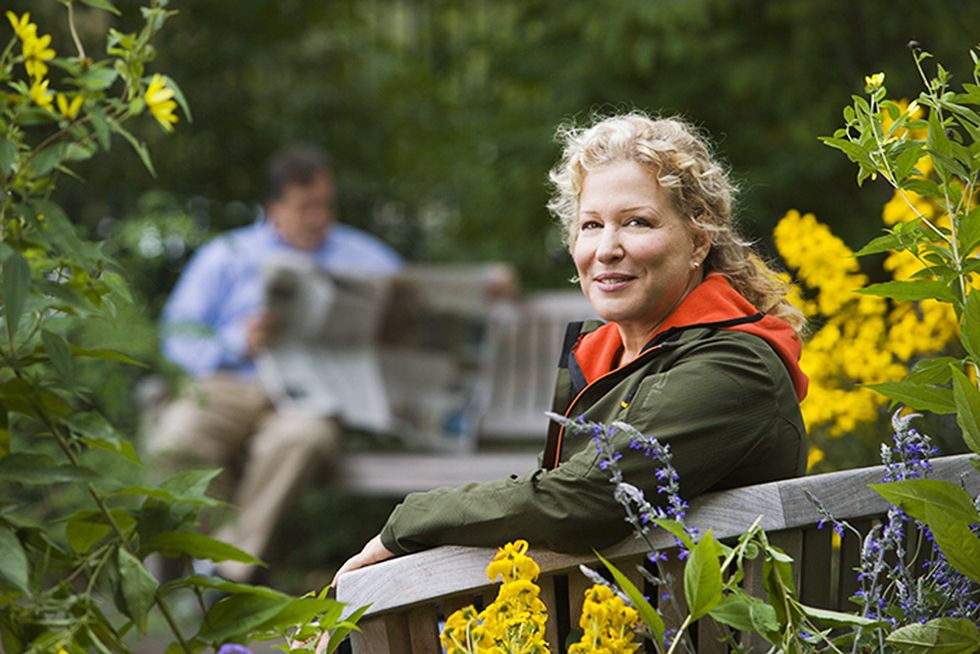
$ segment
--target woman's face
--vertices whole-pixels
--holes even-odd
[[[602,166],[586,174],[579,200],[579,221],[572,253],[583,291],[601,318],[617,323],[622,329],[649,332],[661,323],[701,278],[700,270],[692,264],[703,262],[708,250],[707,238],[697,238],[688,220],[678,214],[665,191],[650,171],[634,161],[617,161]]]

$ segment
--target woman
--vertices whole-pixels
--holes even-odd
[[[605,323],[571,324],[561,359],[555,400],[556,412],[601,422],[624,421],[670,445],[684,498],[704,492],[794,476],[803,473],[807,442],[798,404],[806,392],[806,378],[797,365],[803,316],[785,300],[785,287],[737,234],[732,223],[732,185],[706,145],[691,127],[677,119],[657,120],[635,113],[601,120],[589,128],[561,130],[565,153],[550,175],[555,191],[548,208],[561,220],[583,291]],[[393,512],[380,534],[340,568],[339,574],[399,555],[444,544],[494,546],[520,537],[539,547],[572,552],[605,547],[627,536],[630,531],[588,439],[571,440],[553,423],[539,469],[510,479],[410,494]],[[650,461],[629,447],[623,435],[621,465],[626,479],[655,499],[657,482]]]

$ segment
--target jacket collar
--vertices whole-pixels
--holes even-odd
[[[763,339],[776,351],[790,375],[798,398],[802,400],[807,393],[808,379],[799,366],[802,344],[792,327],[781,319],[762,313],[732,287],[729,281],[721,274],[713,273],[687,295],[677,308],[661,323],[644,349],[645,352],[685,330],[695,328],[725,329],[753,334]],[[589,383],[614,370],[614,364],[623,346],[619,330],[614,323],[607,323],[581,337],[573,349],[573,360],[582,373],[585,382]]]

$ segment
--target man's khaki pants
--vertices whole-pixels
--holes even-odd
[[[167,468],[174,470],[196,467],[220,466],[225,469],[217,479],[217,495],[234,503],[240,510],[237,518],[221,528],[215,536],[257,557],[261,557],[285,508],[317,468],[335,459],[340,445],[341,427],[335,419],[277,412],[258,382],[221,374],[193,382],[183,395],[164,410],[147,443],[148,453]],[[218,565],[218,572],[233,581],[246,581],[254,571],[254,566],[236,562],[224,562]]]

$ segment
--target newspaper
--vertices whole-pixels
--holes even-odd
[[[306,257],[284,257],[269,262],[263,272],[267,310],[272,314],[278,326],[275,342],[256,359],[259,377],[271,399],[282,409],[318,416],[336,416],[352,428],[382,433],[391,431],[394,425],[380,363],[377,339],[391,284],[391,276],[360,277],[326,272]]]
[[[493,264],[461,264],[413,265],[394,277],[364,277],[327,273],[305,257],[288,257],[269,262],[264,272],[266,306],[280,326],[275,343],[257,359],[258,374],[270,397],[282,410],[299,411],[311,415],[339,417],[349,428],[397,437],[410,447],[463,451],[475,449],[476,432],[488,402],[488,317],[502,283],[508,290],[513,276],[511,269]]]

